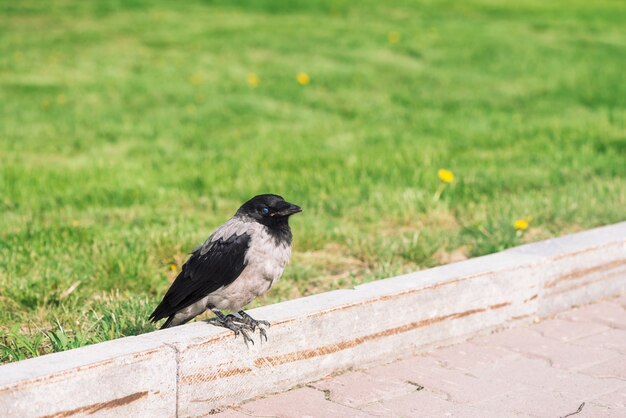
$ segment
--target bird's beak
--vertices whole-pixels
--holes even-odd
[[[275,215],[282,216],[289,216],[291,215],[302,211],[302,208],[296,205],[286,202],[285,201],[286,206],[284,208],[277,212],[275,212]]]

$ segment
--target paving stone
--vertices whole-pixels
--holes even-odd
[[[594,322],[607,325],[613,328],[626,329],[626,322],[624,318],[626,315],[626,308],[617,303],[607,301],[585,306],[558,314],[556,318],[564,319],[575,322]]]
[[[624,418],[626,415],[626,410],[623,408],[617,408],[619,409],[603,407],[593,403],[585,403],[585,404],[580,414],[572,416],[571,418],[575,418],[580,416],[582,418]]]
[[[572,344],[575,345],[587,347],[598,347],[615,351],[622,354],[626,354],[626,331],[619,329],[611,329],[605,332],[577,340],[573,341]]]
[[[609,326],[593,322],[575,322],[558,319],[552,319],[540,322],[532,327],[534,331],[538,331],[543,337],[555,339],[565,342],[573,341],[585,337],[603,332],[611,329]]]
[[[491,415],[483,409],[463,405],[459,405],[441,398],[425,389],[420,391],[405,395],[389,400],[370,404],[360,409],[365,412],[373,416],[382,417],[444,417],[467,418],[483,418]]]
[[[619,354],[613,351],[595,347],[583,347],[555,341],[554,343],[539,343],[519,351],[532,354],[549,359],[551,363],[552,367],[575,371],[604,361],[611,358],[619,356]]]
[[[482,370],[495,367],[502,361],[510,361],[521,356],[502,347],[493,347],[474,344],[470,342],[437,349],[435,351],[428,353],[428,357],[432,358],[439,362],[447,368],[471,372],[475,370]]]
[[[356,407],[376,401],[380,401],[396,397],[416,391],[416,386],[402,381],[378,378],[372,375],[361,372],[352,372],[336,377],[316,382],[310,385],[319,390],[325,391],[329,391],[328,398],[333,402],[352,407]]]
[[[589,403],[613,411],[622,411],[622,417],[626,415],[626,384],[619,389],[613,392],[592,399]]]
[[[580,369],[579,373],[591,376],[602,378],[610,378],[621,379],[626,382],[626,360],[623,359],[619,360],[612,359],[589,367],[581,370]]]
[[[541,337],[541,334],[530,327],[525,326],[523,327],[515,328],[493,333],[493,334],[483,336],[475,337],[469,340],[469,342],[480,346],[501,347],[522,347],[525,345],[529,338],[537,337]]]
[[[461,403],[473,402],[493,397],[520,385],[495,378],[487,380],[478,378],[462,371],[447,368],[432,358],[421,356],[397,362],[390,365],[368,369],[366,373],[388,381],[411,382],[421,386],[431,392],[437,393],[446,399]]]
[[[491,399],[483,401],[472,405],[478,408],[483,408],[493,411],[499,411],[499,415],[487,415],[490,416],[500,416],[505,417],[512,413],[535,417],[561,417],[576,410],[583,401],[571,395],[542,390],[535,388],[526,388],[524,389],[512,391]]]
[[[546,360],[521,358],[480,375],[480,380],[505,379],[540,389],[547,392],[559,392],[584,400],[600,396],[618,389],[624,383],[614,379],[602,379],[570,371],[550,367]]]
[[[519,353],[542,358],[550,362],[552,367],[560,368],[570,370],[576,370],[581,369],[617,356],[616,352],[597,347],[589,346],[583,347],[544,337],[530,330],[512,330],[492,335],[491,338],[483,338],[475,342],[483,345],[504,347],[512,351]]]
[[[326,418],[347,417],[345,418],[360,417],[367,417],[367,413],[332,402],[326,400],[323,392],[309,387],[304,387],[280,394],[241,405],[238,409],[243,413],[257,417],[264,416],[282,418],[306,418],[304,417]]]

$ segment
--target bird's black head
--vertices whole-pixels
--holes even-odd
[[[289,216],[302,211],[300,207],[286,201],[280,196],[272,194],[263,194],[254,197],[242,205],[237,212],[237,215],[244,215],[253,218],[258,222],[265,225],[270,226],[282,224],[287,224]]]

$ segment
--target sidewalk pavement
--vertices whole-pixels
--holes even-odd
[[[211,416],[217,418],[277,417],[522,417],[626,418],[626,295],[561,313],[550,319],[521,327],[474,338],[464,343],[442,348],[397,362],[330,377],[287,392],[248,402]],[[582,410],[573,416],[583,402]]]

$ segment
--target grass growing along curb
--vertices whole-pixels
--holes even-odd
[[[258,305],[377,279],[624,219],[626,200],[626,84],[622,81],[626,52],[626,4],[609,1],[519,1],[418,2],[260,1],[242,7],[226,1],[151,2],[60,2],[10,1],[0,7],[0,348],[0,362],[7,362],[155,329],[146,319],[191,250],[252,194],[278,192],[306,209],[292,221],[295,243],[293,261],[275,288]],[[449,169],[455,177],[449,184],[437,175],[440,169]],[[515,230],[517,219],[528,224]]]

